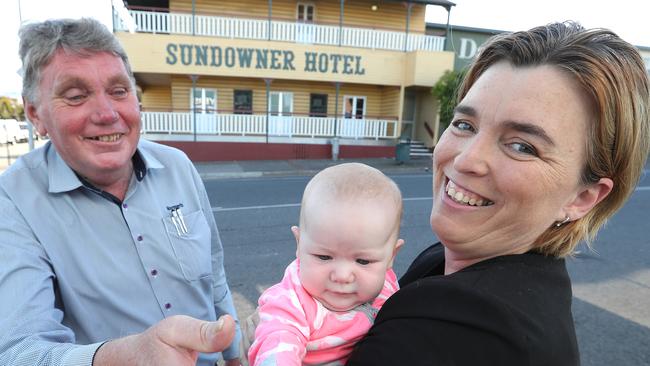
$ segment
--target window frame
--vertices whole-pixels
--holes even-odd
[[[216,88],[194,87],[196,88],[190,88],[189,99],[190,97],[190,106],[189,110],[194,113],[209,114],[218,114],[218,92]],[[208,99],[205,92],[214,92],[214,106],[212,109],[208,107],[206,102]],[[201,101],[200,105],[197,105],[194,95],[198,89],[201,91]]]
[[[342,104],[343,106],[343,114],[344,118],[353,119],[366,119],[367,100],[367,96],[349,95],[344,95]],[[350,97],[353,101],[352,106],[352,114],[348,117],[345,110],[346,106],[346,100]],[[357,104],[358,100],[363,100],[363,108],[362,113],[360,117],[356,115],[357,108]]]
[[[303,23],[314,23],[316,19],[316,7],[314,3],[308,2],[298,2],[296,5],[296,21]],[[306,19],[308,12],[309,7],[312,9],[311,20]],[[301,13],[300,7],[303,6],[303,10]]]
[[[253,90],[249,89],[234,89],[233,92],[233,114],[253,114]],[[244,109],[238,108],[237,99],[237,95],[240,93],[247,93],[249,96],[250,105],[249,103],[249,109]]]
[[[312,117],[327,117],[328,109],[328,94],[324,93],[310,93],[309,106],[309,116]],[[313,109],[313,103],[314,97],[324,97],[324,112],[314,112]]]

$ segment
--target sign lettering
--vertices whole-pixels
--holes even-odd
[[[219,46],[200,45],[168,43],[166,47],[167,54],[165,60],[168,65],[201,66],[205,67],[250,69],[251,68],[267,70],[285,70],[289,71],[296,70],[296,58],[294,52],[290,50],[229,47],[223,48]],[[306,51],[304,55],[304,64],[302,68],[303,72],[309,72],[325,74],[366,75],[362,57],[354,55],[313,52]]]

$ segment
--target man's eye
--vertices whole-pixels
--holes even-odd
[[[370,261],[365,259],[357,259],[356,262],[361,265],[365,265],[363,266],[370,264]]]
[[[473,131],[474,129],[472,125],[467,122],[463,120],[456,120],[451,122],[451,125],[455,128],[462,131]]]
[[[116,97],[123,97],[127,95],[128,94],[128,90],[125,88],[117,88],[112,91],[112,95]]]
[[[326,261],[332,259],[332,257],[327,255],[316,255],[314,256],[323,261]]]
[[[84,94],[73,94],[65,96],[66,100],[73,104],[77,104],[82,102],[85,99],[86,95]]]

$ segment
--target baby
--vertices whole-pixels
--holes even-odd
[[[311,179],[303,194],[299,226],[291,228],[297,242],[296,259],[286,269],[282,281],[266,290],[260,297],[258,309],[260,320],[255,332],[255,340],[248,351],[250,365],[276,365],[280,366],[303,365],[343,365],[356,342],[362,338],[370,328],[379,309],[399,287],[392,268],[394,257],[405,241],[398,238],[402,209],[401,193],[395,183],[378,170],[363,164],[347,163],[325,169]]]

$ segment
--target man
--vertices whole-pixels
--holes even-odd
[[[26,113],[40,135],[49,135],[50,143],[22,157],[0,177],[0,365],[195,365],[214,365],[221,350],[227,365],[239,365],[239,330],[235,323],[236,315],[223,268],[223,251],[205,188],[191,162],[180,151],[140,139],[140,117],[133,76],[125,53],[112,33],[96,20],[56,20],[24,26],[20,32],[20,53],[23,63],[23,96]]]

